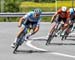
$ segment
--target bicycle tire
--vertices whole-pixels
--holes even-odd
[[[49,45],[51,41],[55,36],[56,30],[57,30],[57,26],[55,27],[54,28],[52,32],[49,36],[47,40],[46,45]]]
[[[19,44],[17,44],[13,52],[15,55],[16,53],[16,52],[19,46]]]
[[[63,35],[61,39],[63,41],[65,37],[65,35]]]
[[[46,43],[46,45],[49,45],[52,39],[52,36],[50,34]]]

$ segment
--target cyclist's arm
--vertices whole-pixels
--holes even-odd
[[[18,25],[20,27],[24,19],[22,16],[19,20]]]
[[[57,15],[57,11],[53,16],[51,20],[52,23]]]
[[[20,18],[19,23],[18,22],[19,28],[21,26],[22,22],[26,20],[26,19],[32,14],[28,13],[27,14]]]
[[[41,25],[40,24],[41,19],[40,17],[37,23],[37,26]]]
[[[70,24],[71,22],[70,13],[67,13],[67,23]]]
[[[27,17],[27,15],[25,15],[19,19],[18,27],[19,26],[20,27],[22,23]]]

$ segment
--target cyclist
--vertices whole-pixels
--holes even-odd
[[[64,35],[65,30],[68,26],[69,20],[70,16],[69,18],[69,13],[66,11],[68,11],[67,7],[64,6],[60,8],[53,16],[51,20],[51,22],[61,23],[60,22],[62,21],[64,23],[61,28],[56,34],[56,35],[60,34],[63,35]],[[61,34],[61,33],[62,33],[63,34]]]
[[[69,10],[71,23],[70,28],[72,28],[71,31],[75,30],[74,29],[74,25],[73,25],[75,21],[75,8],[70,8]]]
[[[18,25],[19,28],[20,26],[20,31],[18,33],[16,38],[15,39],[15,40],[11,46],[12,47],[14,48],[16,44],[17,40],[21,33],[25,28],[25,26],[26,26],[31,23],[31,24],[33,27],[33,31],[29,34],[26,36],[25,35],[25,39],[26,41],[29,37],[37,32],[38,32],[40,24],[41,16],[40,16],[42,12],[40,9],[35,9],[32,11],[27,13],[27,14],[20,18]]]

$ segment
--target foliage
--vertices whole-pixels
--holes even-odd
[[[18,4],[15,4],[11,2],[12,3],[6,3],[5,8],[5,12],[19,12],[19,9]]]
[[[4,12],[19,12],[19,5],[20,5],[20,2],[18,2],[17,0],[4,0]],[[1,4],[0,5],[1,5]],[[1,7],[0,7],[1,8]],[[1,9],[0,10],[1,10]]]
[[[48,11],[46,12],[50,11],[48,12],[52,11],[55,11],[56,5],[55,7],[55,3],[43,3],[45,2],[40,3],[28,2],[22,2],[20,6],[20,11],[23,12],[27,12],[35,8],[41,8],[44,12]],[[58,1],[57,4],[58,9],[63,6],[67,6],[68,8],[71,7],[72,7],[72,1]],[[69,4],[68,5],[68,3],[69,3]],[[75,4],[74,5],[75,7]]]

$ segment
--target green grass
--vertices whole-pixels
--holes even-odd
[[[0,16],[0,22],[15,22],[19,21],[19,20],[18,16],[17,18],[13,17],[15,18],[1,18]]]
[[[40,8],[44,11],[55,11],[55,3],[40,3],[28,2],[22,2],[20,6],[22,12],[27,12],[33,9],[34,8]],[[57,4],[58,9],[59,8],[63,6],[67,6],[68,8],[71,7],[72,7],[72,1],[58,1]],[[75,2],[74,1],[74,3],[75,3]],[[75,4],[74,5],[75,7]]]
[[[48,7],[54,6],[54,3],[40,3],[28,2],[22,2],[20,6],[23,7]],[[50,5],[51,5],[52,6],[50,6]]]
[[[55,4],[56,3],[40,3],[28,2],[22,2],[20,6],[21,7],[46,7],[50,8],[50,7],[54,8]],[[72,1],[58,1],[57,3],[58,7],[64,6],[71,7],[72,5]],[[74,5],[75,7],[75,4]]]
[[[42,20],[40,21],[45,22],[50,22],[51,20],[51,16],[49,17],[50,16],[46,17],[42,17]]]
[[[28,2],[22,2],[20,6],[22,12],[27,12],[35,8],[40,8],[44,11],[53,11],[54,9],[55,8],[51,9],[49,8],[53,8],[51,7],[54,6],[54,3],[40,3]],[[50,6],[50,5],[51,5],[51,6]]]

